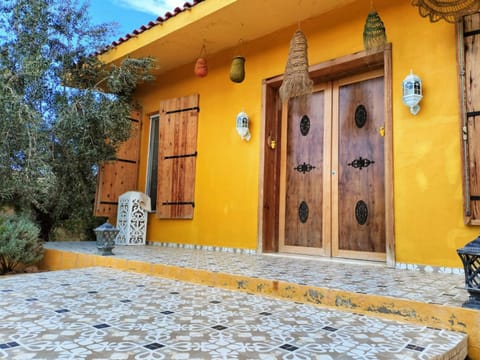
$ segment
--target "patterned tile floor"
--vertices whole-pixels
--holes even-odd
[[[460,333],[400,323],[297,303],[216,288],[185,283],[137,273],[99,267],[0,277],[0,359],[270,359],[390,359],[444,359],[443,354],[465,348],[466,336]],[[174,251],[176,259],[169,250],[155,249],[150,256],[188,266],[203,266],[218,270],[240,271],[252,275],[290,277],[312,269],[315,264],[324,270],[321,262],[294,262],[290,259],[259,256],[240,257],[204,252],[200,255],[192,251]],[[375,276],[369,286],[389,281]],[[139,249],[119,249],[116,256],[124,251],[138,255]],[[316,276],[307,281],[321,281]],[[464,355],[449,358],[464,359]],[[284,269],[277,268],[280,262]]]
[[[382,264],[374,263],[339,261],[309,257],[264,255],[165,247],[157,246],[117,246],[113,251],[115,257],[132,260],[183,267],[272,280],[280,280],[292,283],[347,291],[364,294],[372,294],[419,301],[425,303],[455,306],[461,307],[462,303],[468,299],[468,294],[464,288],[465,280],[464,275],[405,270],[388,268]],[[98,254],[95,242],[57,242],[45,244],[47,248],[91,254]]]

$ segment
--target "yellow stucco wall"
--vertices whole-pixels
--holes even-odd
[[[478,229],[463,225],[461,161],[456,53],[456,38],[454,26],[445,22],[433,23],[419,16],[416,8],[411,6],[409,1],[395,1],[377,0],[375,5],[386,26],[388,41],[392,43],[393,85],[393,114],[396,262],[461,267],[455,250],[477,236]],[[148,148],[148,114],[158,111],[160,100],[195,93],[200,93],[200,105],[195,200],[196,206],[193,220],[157,220],[153,214],[149,216],[148,241],[157,241],[253,249],[257,248],[260,141],[262,114],[262,80],[280,74],[284,71],[290,39],[296,28],[290,27],[264,38],[243,44],[243,54],[246,58],[246,80],[238,85],[229,80],[230,61],[236,49],[208,56],[209,75],[201,79],[193,76],[193,63],[161,76],[155,82],[144,85],[138,92],[138,101],[143,106],[144,122],[142,138],[139,190],[145,190],[146,165]],[[302,22],[301,26],[308,39],[310,64],[315,64],[362,50],[363,27],[369,7],[369,1],[361,1],[324,16]],[[413,117],[401,101],[401,82],[411,69],[423,79],[424,95],[419,115]],[[235,117],[239,111],[246,111],[250,116],[252,138],[250,142],[242,141],[235,131]]]

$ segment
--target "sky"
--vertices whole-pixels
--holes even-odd
[[[114,22],[118,24],[115,35],[109,40],[113,41],[150,22],[155,20],[159,16],[163,17],[165,13],[172,10],[177,7],[183,8],[183,6],[187,0],[89,0],[90,16],[93,24],[106,23]]]

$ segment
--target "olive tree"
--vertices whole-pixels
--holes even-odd
[[[138,83],[150,80],[154,62],[152,58],[128,58],[117,64],[105,64],[94,54],[105,47],[113,26],[106,24],[92,25],[88,15],[88,4],[73,0],[2,0],[0,7],[0,203],[13,206],[20,212],[28,213],[39,223],[41,237],[47,241],[55,228],[60,227],[85,230],[92,226],[96,170],[101,161],[114,158],[116,148],[129,137],[130,128],[129,114],[133,106],[132,97]]]

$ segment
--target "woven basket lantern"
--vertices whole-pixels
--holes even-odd
[[[232,59],[232,62],[230,72],[230,79],[232,82],[241,83],[245,78],[245,58],[241,56],[237,56]]]
[[[206,47],[204,43],[201,49],[200,54],[195,63],[194,70],[195,77],[196,76],[202,78],[208,75],[208,66],[206,58]]]
[[[419,12],[422,17],[427,17],[427,15],[432,23],[442,19],[448,22],[455,23],[464,16],[472,14],[480,10],[480,0],[412,0],[412,5],[419,7]]]
[[[303,32],[299,29],[298,29],[291,40],[289,54],[285,70],[284,78],[279,90],[279,94],[282,102],[288,101],[289,98],[296,97],[305,97],[313,93],[313,82],[310,78],[308,68],[307,40]]]
[[[385,27],[379,15],[375,10],[371,10],[367,16],[366,22],[364,28],[363,36],[364,46],[367,51],[368,51],[383,47],[387,41]]]
[[[201,78],[206,76],[208,73],[208,67],[206,58],[200,57],[198,58],[197,58],[194,69],[194,72],[196,76]]]

